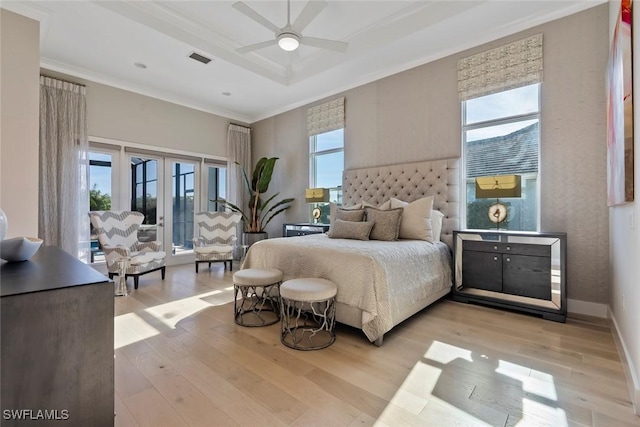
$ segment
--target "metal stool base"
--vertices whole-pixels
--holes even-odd
[[[328,300],[315,301],[311,302],[305,301],[297,301],[281,297],[281,343],[288,347],[298,350],[308,351],[321,349],[329,346],[335,342],[335,297]]]
[[[237,325],[248,327],[257,327],[268,326],[277,323],[280,319],[279,296],[272,294],[274,288],[279,289],[280,282],[269,285],[262,286],[250,285],[238,285],[234,284],[234,320]],[[240,293],[241,299],[237,298]]]

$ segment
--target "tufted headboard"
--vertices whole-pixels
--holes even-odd
[[[447,159],[347,170],[343,174],[343,206],[349,206],[364,201],[378,206],[392,197],[408,202],[416,200],[426,196],[434,195],[434,204],[433,208],[438,210],[444,214],[441,239],[452,249],[453,237],[453,230],[459,228],[459,213],[460,179],[459,158]]]

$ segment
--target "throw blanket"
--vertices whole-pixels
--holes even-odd
[[[248,251],[242,268],[253,268],[268,267],[280,269],[283,273],[283,280],[305,277],[315,277],[331,280],[338,286],[337,301],[362,310],[363,332],[373,342],[394,326],[393,315],[400,312],[401,308],[451,286],[451,258],[448,246],[441,242],[435,243],[413,240],[403,240],[391,242],[373,240],[365,241],[342,239],[332,239],[323,234],[270,239],[253,244]]]

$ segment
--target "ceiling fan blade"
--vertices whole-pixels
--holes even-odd
[[[300,43],[310,46],[315,47],[331,50],[342,53],[346,52],[348,47],[348,43],[344,42],[313,37],[302,37]]]
[[[275,25],[251,8],[244,3],[239,1],[231,6],[251,19],[267,28],[276,33],[280,32],[280,28]]]
[[[304,8],[298,16],[292,26],[297,32],[302,32],[316,16],[326,7],[328,3],[323,0],[311,0],[307,2]]]
[[[277,40],[268,40],[270,41],[266,41],[242,47],[236,49],[236,53],[237,52],[242,54],[247,53],[277,44]]]

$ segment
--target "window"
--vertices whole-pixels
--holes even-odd
[[[90,210],[110,210],[112,194],[111,190],[112,184],[112,155],[107,153],[90,151],[89,154],[89,177],[90,199]]]
[[[310,188],[328,188],[330,193],[330,201],[339,205],[342,203],[342,175],[344,167],[344,129],[339,129],[319,134],[310,137]],[[319,204],[316,206],[311,206],[310,209],[317,207],[321,209],[321,217],[317,218],[317,222],[327,224],[329,223],[329,204]]]
[[[113,196],[112,189],[112,177],[113,173],[111,153],[96,151],[89,151],[89,206],[91,211],[108,210],[112,210],[112,200]],[[91,225],[90,226],[90,262],[104,262],[104,254],[99,245],[97,237]]]
[[[131,183],[132,187],[131,196],[131,210],[143,213],[145,216],[144,224],[149,225],[156,224],[157,213],[158,183],[158,178],[157,174],[158,166],[158,160],[133,157],[131,159]]]
[[[538,195],[540,98],[539,94],[540,84],[534,84],[463,101],[463,137],[466,180],[466,227],[474,229],[494,229],[497,225],[490,221],[488,214],[489,206],[496,202],[496,199],[475,199],[475,178],[482,176],[521,175],[522,190],[520,198],[506,198],[498,200],[507,207],[507,219],[499,224],[500,229],[527,231],[537,231],[539,222]]]
[[[221,166],[207,166],[208,173],[207,178],[207,210],[212,211],[225,212],[225,207],[223,204],[214,202],[214,200],[222,199],[226,199],[226,167],[219,165]],[[244,182],[240,184],[244,185]]]

